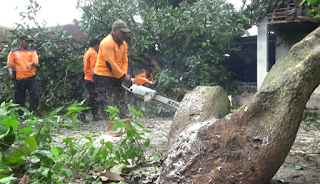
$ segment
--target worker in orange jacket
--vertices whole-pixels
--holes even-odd
[[[126,38],[126,34],[130,31],[124,21],[118,20],[113,23],[112,28],[112,32],[106,37],[101,41],[96,64],[94,70],[94,74],[93,78],[96,86],[97,98],[98,103],[104,108],[108,106],[113,106],[117,105],[120,111],[119,117],[123,119],[129,117],[129,112],[126,101],[125,89],[121,87],[122,82],[127,83],[131,83],[131,78],[128,73],[128,48],[126,42],[123,40]],[[112,132],[112,128],[113,124],[109,120],[110,115],[108,112],[106,115],[107,119],[106,121],[108,133],[112,136],[116,136],[116,132]]]
[[[136,78],[140,77],[145,78],[153,82],[154,80],[154,78],[152,74],[152,69],[151,68],[147,68],[145,71],[145,72],[142,73],[135,76],[135,78]]]
[[[98,113],[98,109],[99,105],[97,102],[96,98],[95,85],[93,81],[93,73],[97,58],[100,42],[101,41],[97,38],[93,38],[89,40],[89,45],[90,47],[83,56],[84,70],[85,77],[84,78],[84,84],[89,94],[89,98],[86,101],[83,106],[86,107],[90,107],[92,112],[92,121],[95,121],[102,120]],[[80,119],[83,123],[87,123],[89,122],[86,118],[84,112],[80,113]]]
[[[38,66],[39,62],[37,53],[35,51],[28,48],[29,44],[34,41],[30,36],[26,35],[22,35],[20,38],[20,47],[15,49],[11,50],[8,56],[7,65],[10,77],[14,81],[15,95],[15,103],[20,105],[21,107],[25,107],[25,99],[26,91],[28,91],[30,100],[29,111],[36,113],[37,111],[40,97],[40,93],[37,81],[35,69]],[[19,110],[19,115],[23,115],[23,111]]]

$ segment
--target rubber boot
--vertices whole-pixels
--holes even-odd
[[[98,110],[96,109],[92,109],[92,114],[93,118],[92,116],[92,121],[99,121],[104,119],[98,114]]]
[[[80,121],[83,123],[89,123],[88,119],[87,121],[85,115],[84,113],[80,113],[79,116]]]
[[[99,121],[104,119],[99,115],[93,115],[92,120],[93,121]]]

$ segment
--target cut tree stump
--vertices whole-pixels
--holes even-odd
[[[189,126],[190,126],[197,121],[204,121],[213,117],[218,119],[223,117],[230,113],[230,109],[231,109],[227,94],[224,89],[220,86],[198,86],[190,92],[186,94],[180,104],[180,108],[176,111],[172,125],[171,125],[168,137],[168,148],[170,148],[172,144],[180,133],[184,130]]]
[[[248,103],[241,107],[235,112],[221,119],[208,118],[204,121],[194,120],[191,125],[178,134],[177,138],[173,140],[163,164],[163,170],[160,176],[159,183],[162,184],[189,184],[193,183],[198,184],[212,183],[221,184],[236,184],[240,183],[247,184],[268,184],[284,161],[295,139],[301,120],[304,108],[310,96],[314,90],[320,83],[320,28],[318,28],[299,42],[294,45],[288,53],[277,61],[268,74],[259,90]],[[201,95],[198,100],[203,100]]]

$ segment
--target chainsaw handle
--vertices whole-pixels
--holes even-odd
[[[125,85],[124,84],[122,81],[121,85],[123,88],[131,92],[132,90],[128,87]],[[131,82],[130,85],[134,84],[134,78],[131,78]]]

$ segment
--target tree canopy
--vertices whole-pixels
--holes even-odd
[[[6,43],[7,45],[2,53],[3,57],[6,57],[10,50],[19,46],[19,39],[22,34],[32,35],[34,41],[28,46],[37,51],[40,63],[36,73],[41,91],[40,109],[43,111],[52,110],[52,108],[70,104],[73,100],[82,100],[84,91],[81,83],[83,75],[82,68],[82,57],[86,47],[86,44],[75,39],[60,26],[50,27],[46,26],[46,22],[41,23],[37,21],[36,14],[40,11],[41,7],[36,1],[30,1],[30,2],[25,11],[20,13],[22,21],[16,24],[16,28],[14,30],[10,30],[10,35],[7,36],[8,39]],[[1,101],[7,101],[14,98],[12,98],[14,94],[13,91],[12,82],[6,74],[1,74],[1,81],[3,86],[2,93],[0,97]]]
[[[175,93],[180,92],[183,96],[188,88],[193,88],[198,85],[223,85],[226,81],[228,76],[226,70],[219,64],[224,58],[224,54],[232,52],[236,50],[234,39],[241,36],[245,33],[245,28],[249,23],[249,18],[241,11],[237,11],[233,5],[223,0],[180,1],[177,7],[177,1],[171,1],[127,0],[121,1],[85,0],[83,1],[78,1],[78,8],[83,10],[83,14],[79,25],[90,37],[96,36],[103,37],[111,32],[111,25],[115,20],[120,19],[125,20],[132,31],[129,36],[128,42],[129,46],[129,60],[132,65],[151,66],[155,68],[159,74],[157,79],[160,83],[161,89]]]
[[[77,6],[83,13],[79,25],[88,38],[97,37],[102,39],[111,32],[112,23],[119,19],[125,20],[132,31],[127,40],[129,47],[129,64],[131,68],[153,67],[156,71],[156,78],[159,83],[157,91],[166,95],[177,98],[184,95],[188,90],[198,85],[221,85],[226,88],[230,82],[227,77],[231,74],[220,64],[225,54],[234,52],[240,49],[235,46],[235,39],[243,35],[250,22],[248,11],[244,9],[236,10],[234,5],[223,0],[202,0],[196,1],[188,0],[124,0],[120,1],[112,0],[108,1],[100,0],[79,0]],[[79,100],[83,99],[83,88],[81,84],[83,75],[82,66],[82,57],[87,47],[86,43],[77,41],[64,31],[61,26],[49,27],[45,23],[38,23],[36,14],[40,11],[41,7],[36,1],[31,0],[25,12],[20,13],[23,19],[11,33],[8,37],[8,46],[4,55],[6,55],[10,49],[18,46],[19,34],[32,34],[35,40],[30,47],[38,51],[40,62],[40,66],[37,71],[42,95],[40,106],[50,109],[64,104],[74,99]],[[6,85],[4,90],[7,95],[1,96],[1,101],[7,101],[13,95],[8,77],[2,75],[2,81]],[[30,21],[36,26],[30,26]]]

